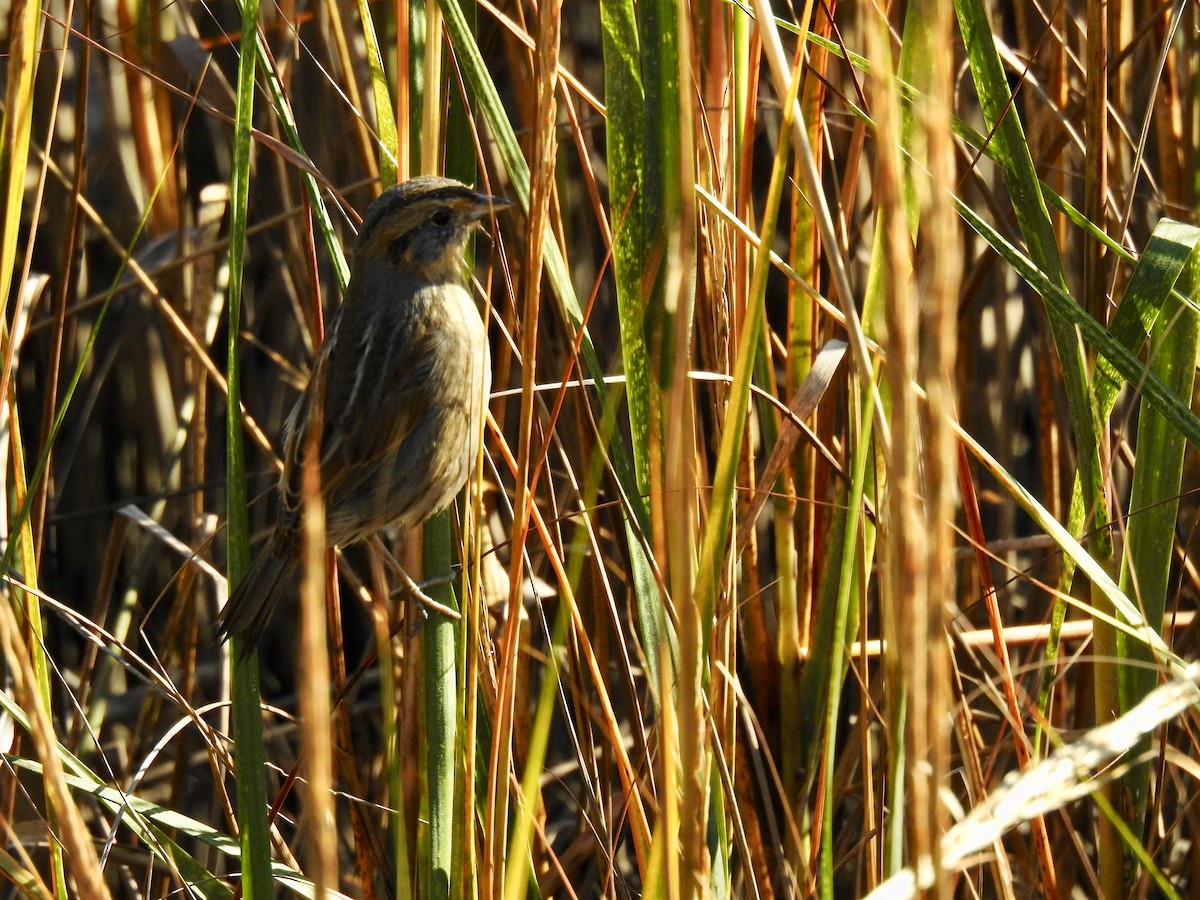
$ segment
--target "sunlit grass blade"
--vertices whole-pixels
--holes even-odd
[[[366,0],[361,0],[358,4],[371,79],[371,85],[378,137],[378,153],[382,190],[396,184],[398,171],[398,137],[395,117],[392,105],[390,86],[384,70],[376,29]]]
[[[1155,408],[1143,403],[1138,416],[1136,455],[1130,501],[1125,553],[1122,558],[1120,585],[1143,611],[1149,627],[1162,634],[1164,614],[1170,596],[1181,483],[1187,445],[1181,433]],[[1172,299],[1171,291],[1180,272],[1173,266],[1165,266],[1149,246],[1125,292],[1118,315],[1126,306],[1162,310],[1152,327],[1148,368],[1181,398],[1190,398],[1193,393],[1200,328],[1195,310]],[[1120,668],[1121,711],[1129,711],[1150,692],[1158,680],[1160,661],[1143,644],[1118,633],[1117,644],[1120,658],[1131,663]],[[1134,823],[1143,820],[1150,776],[1145,767],[1136,767],[1127,782],[1136,812]],[[1194,289],[1197,265],[1194,249],[1200,230],[1187,225],[1188,250],[1183,258],[1190,261],[1182,280]],[[1143,268],[1168,269],[1160,279],[1137,277]],[[1142,751],[1149,750],[1149,738],[1141,742]]]
[[[187,881],[190,889],[205,897],[228,898],[234,894],[197,860],[167,835],[172,833],[192,838],[235,861],[241,858],[242,852],[238,841],[189,816],[111,787],[75,759],[65,779],[71,788],[92,796],[114,814],[120,814],[122,822],[162,864],[174,870]],[[295,870],[273,861],[270,868],[277,884],[302,897],[316,898],[311,882]],[[33,760],[10,759],[15,767],[34,773],[41,773],[41,766]],[[324,895],[332,900],[347,900],[347,895],[337,891],[329,891]],[[8,695],[0,691],[0,704],[11,713],[14,708],[8,702]],[[68,758],[69,752],[60,746],[59,753]]]
[[[1190,666],[1120,719],[1092,729],[1076,742],[1064,744],[1030,771],[1007,779],[990,796],[950,830],[941,843],[942,864],[948,869],[959,870],[973,855],[999,839],[1006,832],[1024,823],[1032,815],[1049,813],[1093,792],[1108,773],[1108,762],[1130,751],[1138,738],[1200,703],[1200,691],[1196,684],[1197,670]],[[881,885],[868,898],[904,898],[916,896],[916,885],[928,886],[932,867],[920,863]],[[1172,888],[1156,869],[1157,881],[1167,896],[1176,896]]]
[[[1105,612],[1069,596],[1063,596],[1064,600],[1082,609],[1151,649],[1157,657],[1167,663],[1173,672],[1183,672],[1187,667],[1186,662],[1167,646],[1158,632],[1149,627],[1141,610],[1121,589],[1104,568],[1046,509],[1023,485],[1010,474],[972,437],[955,424],[961,439],[968,449],[999,482],[1036,523],[1091,581],[1093,585],[1113,606],[1119,617],[1114,617]]]
[[[16,405],[8,402],[14,346],[9,327],[12,291],[21,282],[16,266],[32,124],[34,81],[37,74],[40,3],[16,1],[9,11],[4,108],[0,126],[0,308],[6,312],[0,324],[0,344],[5,362],[0,403],[4,403],[7,438],[3,443],[11,458],[1,461],[17,474],[16,509],[8,509],[8,519],[18,530],[17,540],[9,539],[3,556],[7,566],[19,557],[24,578],[36,588],[37,568],[27,513],[33,496],[25,494],[25,450],[19,439],[20,420]],[[33,594],[17,591],[0,601],[11,605],[2,615],[15,626],[10,641],[20,640],[16,626],[22,622],[35,683],[28,687],[47,716],[51,708],[51,688],[48,663],[45,655],[41,613]],[[64,848],[56,837],[48,841],[54,886],[60,896],[65,896],[66,884]],[[47,782],[44,787],[48,824],[52,831],[57,828],[59,815],[79,819],[76,810],[60,810],[54,798],[63,794],[61,788]],[[95,856],[89,846],[78,848],[84,858],[76,860],[75,876],[90,884],[97,877]],[[78,834],[81,829],[72,826],[70,834]],[[50,778],[56,773],[52,765]]]

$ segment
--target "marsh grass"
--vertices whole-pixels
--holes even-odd
[[[1190,411],[1197,349],[1196,5],[1079,1],[1055,6],[966,0],[837,6],[649,0],[286,5],[11,2],[7,21],[0,216],[6,529],[0,708],[3,896],[603,897],[980,896],[1183,896],[1197,890],[1196,721],[1196,416]],[[438,170],[517,202],[473,248],[473,287],[490,327],[495,389],[477,473],[448,517],[388,543],[464,618],[426,621],[389,599],[387,568],[364,547],[309,557],[302,596],[242,665],[214,640],[213,617],[271,519],[279,433],[348,275],[345,255],[361,210],[392,180]]]

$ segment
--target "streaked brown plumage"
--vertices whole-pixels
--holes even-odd
[[[279,520],[266,544],[229,599],[217,622],[223,639],[238,634],[245,653],[254,647],[290,584],[299,557],[302,456],[313,411],[320,408],[321,489],[326,509],[326,540],[329,545],[346,545],[369,538],[389,523],[412,528],[448,504],[466,481],[478,444],[490,378],[486,332],[477,309],[463,282],[463,251],[469,235],[493,209],[508,206],[508,202],[473,191],[455,180],[421,176],[385,191],[367,211],[352,254],[350,283],[319,353],[309,383],[285,422]]]

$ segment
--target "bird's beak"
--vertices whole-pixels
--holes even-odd
[[[472,208],[469,214],[470,221],[478,221],[483,219],[493,212],[499,212],[514,205],[512,201],[503,198],[475,192],[472,197]]]

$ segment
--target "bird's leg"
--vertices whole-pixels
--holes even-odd
[[[428,610],[436,612],[446,617],[456,620],[461,619],[461,614],[457,611],[432,599],[422,589],[411,577],[399,562],[387,548],[379,536],[374,534],[368,541],[373,550],[378,553],[386,565],[391,569],[401,582],[400,586],[394,594],[403,594],[415,600]]]

